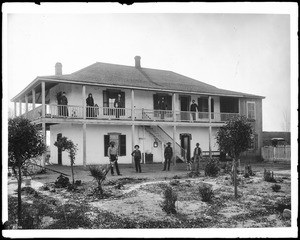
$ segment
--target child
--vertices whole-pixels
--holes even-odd
[[[136,172],[140,172],[141,174],[141,163],[140,165],[141,157],[141,151],[139,149],[139,145],[135,145],[134,149],[135,147],[135,149],[132,153],[131,155],[134,157]]]

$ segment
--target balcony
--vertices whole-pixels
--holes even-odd
[[[46,118],[58,119],[62,118],[75,119],[85,119],[108,120],[139,121],[169,122],[190,122],[209,123],[209,112],[198,112],[180,111],[164,110],[142,109],[119,108],[101,107],[86,107],[86,109],[82,106],[69,105],[67,106],[51,104],[46,104],[45,113]],[[213,112],[211,115],[211,122],[220,123],[227,121],[231,117],[238,115],[238,113],[224,113]],[[42,118],[42,106],[40,106],[22,115],[32,121]]]

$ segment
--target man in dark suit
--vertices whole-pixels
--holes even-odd
[[[170,170],[170,166],[171,160],[173,156],[173,151],[171,145],[170,147],[171,143],[169,142],[168,141],[167,146],[165,149],[164,154],[165,159],[163,171],[166,171],[167,168],[168,172]]]

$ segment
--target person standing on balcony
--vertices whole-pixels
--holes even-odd
[[[196,119],[196,112],[199,111],[198,105],[195,103],[195,100],[192,100],[192,105],[191,103],[190,109],[192,116],[192,120],[195,121]]]
[[[168,172],[170,170],[170,166],[171,160],[173,156],[173,151],[171,145],[170,147],[171,143],[169,142],[168,141],[167,146],[164,151],[165,162],[164,163],[164,167],[162,171],[166,171],[167,168]]]
[[[141,151],[139,149],[139,145],[135,145],[134,149],[135,147],[135,149],[132,153],[131,155],[134,157],[136,172],[142,173],[141,172],[141,163],[140,165],[141,157]]]
[[[193,155],[194,159],[195,169],[196,173],[200,173],[199,170],[200,159],[202,159],[202,149],[199,147],[199,143],[196,143],[196,148],[194,150],[194,157]]]
[[[108,149],[108,155],[111,167],[111,175],[115,175],[114,174],[113,166],[115,165],[116,171],[118,175],[121,175],[119,169],[118,164],[117,160],[118,162],[118,149],[115,145],[115,142],[111,141],[113,142],[110,142],[110,145]]]
[[[94,117],[95,115],[94,110],[93,106],[94,108],[94,101],[93,97],[91,93],[89,93],[88,98],[86,100],[87,109],[86,110],[86,116],[89,117]]]
[[[120,115],[120,113],[121,109],[119,109],[123,107],[123,106],[121,98],[121,94],[119,93],[116,99],[115,98],[114,106],[116,109],[115,108],[116,112],[116,118],[119,119]]]
[[[68,106],[68,100],[66,96],[66,94],[67,93],[63,92],[60,100],[60,104],[64,106],[61,106],[62,110],[62,115],[67,117],[68,115],[68,109],[67,104]]]

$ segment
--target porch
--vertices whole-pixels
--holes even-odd
[[[175,111],[169,110],[164,110],[129,108],[121,108],[99,107],[87,107],[75,105],[69,105],[45,104],[45,118],[54,119],[58,119],[65,118],[82,120],[82,119],[105,120],[139,121],[152,122],[163,122],[208,123],[223,123],[234,116],[240,115],[237,113],[211,112],[210,114],[207,112]],[[42,118],[42,105],[41,105],[21,115],[32,121]]]

